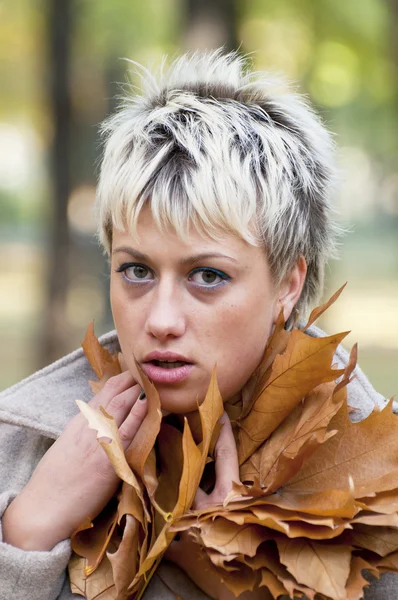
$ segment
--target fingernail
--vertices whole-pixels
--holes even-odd
[[[146,395],[144,391],[145,390],[142,390],[138,398],[140,401],[141,399],[141,401],[146,399]]]

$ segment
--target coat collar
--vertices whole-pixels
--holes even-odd
[[[0,422],[29,428],[35,430],[49,438],[56,439],[64,429],[67,423],[79,411],[75,402],[76,398],[87,401],[93,396],[87,381],[96,377],[84,354],[82,349],[78,349],[22,381],[0,393]],[[113,353],[120,349],[116,332],[112,331],[100,337],[100,343]]]

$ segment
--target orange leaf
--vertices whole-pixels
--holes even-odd
[[[154,471],[147,462],[156,440],[160,428],[162,417],[159,395],[155,387],[149,380],[140,368],[140,375],[147,398],[147,403],[148,409],[147,414],[142,424],[126,452],[126,459],[132,469],[147,485],[148,492],[153,496],[157,486],[157,479],[153,477]]]
[[[242,464],[269,436],[291,412],[300,400],[320,384],[334,380],[344,373],[330,367],[337,346],[346,335],[346,333],[323,338],[311,338],[298,330],[294,330],[291,335],[285,352],[274,359],[270,377],[247,417],[240,422],[238,445],[239,463]]]
[[[82,343],[83,349],[97,377],[101,380],[104,375],[110,377],[121,373],[121,369],[119,363],[117,355],[111,355],[109,351],[102,347],[94,333],[94,322],[92,321],[89,325],[86,331],[85,337]]]
[[[287,540],[277,539],[277,544],[281,562],[285,565],[298,582],[302,583],[315,591],[335,600],[346,600],[345,587],[350,572],[351,548],[344,545],[333,545],[302,539]]]
[[[126,598],[126,592],[132,579],[135,577],[137,570],[139,557],[138,553],[139,539],[139,523],[132,515],[128,514],[125,517],[125,525],[122,539],[115,553],[106,552],[112,567],[113,579],[115,583],[116,593],[122,598]]]
[[[338,289],[331,297],[327,302],[313,309],[308,320],[307,324],[303,327],[303,331],[307,330],[331,305],[335,303],[341,294],[345,287],[346,287],[347,283],[346,283]]]
[[[371,584],[362,576],[361,572],[365,569],[369,569],[370,565],[365,560],[358,556],[354,556],[351,561],[350,570],[350,574],[346,586],[346,600],[359,600],[363,598],[363,589]]]
[[[108,504],[106,508],[100,514],[93,523],[86,521],[86,529],[83,524],[72,536],[71,541],[73,551],[77,554],[87,559],[84,569],[85,574],[89,575],[97,569],[104,555],[116,525],[117,521],[117,507],[114,501]]]
[[[398,486],[398,418],[392,411],[392,401],[382,411],[374,410],[368,418],[358,423],[351,423],[346,406],[343,406],[332,420],[331,427],[339,432],[323,445],[320,452],[314,454],[292,480],[286,484],[285,489],[309,492],[316,492],[331,488],[342,489],[347,488],[351,477],[353,483],[355,495],[361,497],[366,489],[377,492],[379,478],[384,476],[382,492],[390,485],[390,489]]]

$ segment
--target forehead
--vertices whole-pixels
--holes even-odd
[[[233,233],[229,233],[221,230],[215,236],[207,234],[203,227],[199,229],[192,224],[188,226],[185,232],[181,233],[170,227],[159,228],[148,205],[142,209],[137,221],[137,228],[133,231],[129,230],[126,224],[124,229],[113,228],[113,252],[122,248],[132,247],[150,256],[175,256],[180,258],[188,255],[205,254],[222,254],[227,255],[241,263],[256,258],[265,257],[264,249],[249,243]]]

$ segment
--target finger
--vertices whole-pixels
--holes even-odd
[[[192,507],[193,510],[199,510],[207,507],[207,506],[212,504],[212,501],[209,495],[206,493],[200,488],[198,488],[195,495],[194,501]]]
[[[240,478],[239,473],[239,466],[237,449],[230,420],[225,411],[220,420],[223,425],[215,447],[215,469],[216,481],[214,489],[212,493],[213,500],[217,499],[222,502],[232,488],[232,482],[239,482]]]
[[[106,408],[106,412],[114,418],[118,428],[121,426],[135,405],[142,391],[141,387],[138,385],[134,385],[121,393],[113,397]]]
[[[141,394],[141,388],[139,388],[140,393],[137,399],[126,418],[119,428],[119,433],[122,444],[125,450],[126,450],[134,438],[140,427],[147,413],[147,398]]]
[[[102,390],[97,393],[89,402],[90,406],[97,408],[101,405],[106,409],[111,400],[116,396],[135,385],[137,382],[129,371],[127,371],[109,378]]]

